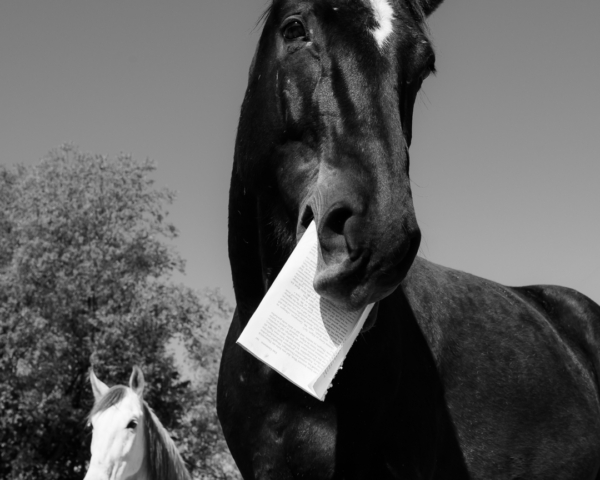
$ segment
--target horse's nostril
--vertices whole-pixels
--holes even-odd
[[[344,235],[344,228],[348,219],[352,216],[352,212],[350,208],[346,207],[338,207],[331,211],[330,212],[325,220],[324,225],[324,230],[327,230],[331,233],[339,235]]]

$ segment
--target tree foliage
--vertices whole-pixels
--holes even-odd
[[[219,366],[225,334],[225,320],[229,320],[232,310],[217,293],[208,293],[207,304],[211,306],[212,312],[208,315],[209,320],[199,325],[191,325],[181,331],[176,341],[183,347],[183,360],[186,364],[192,386],[190,390],[191,397],[190,408],[183,417],[178,434],[178,444],[182,453],[191,459],[196,478],[204,480],[213,479],[237,479],[241,478],[233,460],[226,445],[216,413],[216,390]],[[202,435],[193,434],[202,431]]]
[[[210,478],[232,478],[236,476],[214,416],[214,361],[220,353],[220,340],[211,326],[230,311],[217,294],[200,296],[191,289],[170,282],[170,274],[184,267],[182,259],[168,244],[178,233],[168,220],[166,208],[173,200],[173,192],[155,188],[151,176],[156,167],[150,161],[140,162],[124,154],[115,159],[82,153],[69,145],[52,152],[35,167],[0,168],[0,412],[0,479],[83,479],[89,454],[89,437],[83,422],[93,403],[87,375],[92,362],[100,378],[110,383],[125,383],[134,364],[141,366],[149,384],[145,397],[165,426],[182,442],[185,457],[200,479],[211,468]],[[189,380],[185,380],[169,348],[176,344],[178,349],[193,348],[187,355]],[[199,380],[196,371],[208,372]]]

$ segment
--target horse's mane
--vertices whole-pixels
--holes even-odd
[[[270,13],[273,8],[273,0],[266,8],[260,16],[255,25],[255,29],[264,24]]]
[[[145,439],[146,443],[145,465],[147,474],[149,480],[191,480],[191,477],[177,448],[168,433],[147,403],[142,401],[144,416]]]

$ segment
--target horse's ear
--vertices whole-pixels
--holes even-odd
[[[140,397],[142,397],[145,383],[143,374],[140,368],[134,365],[130,379],[129,385],[132,390]]]
[[[441,4],[443,0],[415,0],[420,6],[423,12],[426,17],[430,15],[433,11],[435,11],[437,7]]]
[[[97,378],[92,368],[90,368],[89,374],[90,382],[95,400],[97,402],[104,396],[109,389],[109,387],[104,383]]]

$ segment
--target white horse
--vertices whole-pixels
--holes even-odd
[[[95,404],[88,418],[93,428],[91,451],[92,456],[89,468],[84,480],[192,480],[173,441],[154,413],[143,399],[144,379],[142,372],[138,367],[134,367],[130,378],[129,387],[118,385],[110,388],[96,377],[90,369],[90,381],[95,399]]]

